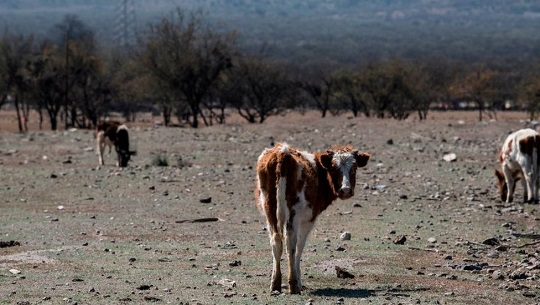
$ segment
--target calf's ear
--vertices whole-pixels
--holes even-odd
[[[132,157],[133,156],[137,155],[137,151],[129,151],[129,153]]]
[[[332,163],[333,153],[332,151],[327,151],[327,152],[321,155],[320,157],[320,161],[323,167],[324,168],[328,170],[329,169],[332,167]]]
[[[364,153],[365,152],[361,152],[357,151],[355,155],[356,162],[358,167],[362,167],[366,166],[368,161],[370,158],[370,154]]]

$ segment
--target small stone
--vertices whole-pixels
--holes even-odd
[[[403,245],[406,241],[406,236],[404,235],[400,235],[395,239],[394,239],[393,243],[399,245]]]
[[[340,240],[344,241],[347,240],[351,240],[351,233],[349,232],[343,232],[340,236]]]
[[[203,198],[199,200],[201,203],[211,203],[212,199],[212,197],[206,197],[208,198]]]
[[[355,276],[349,272],[342,268],[338,266],[335,266],[336,274],[338,278],[354,278]]]
[[[497,280],[502,280],[504,279],[504,275],[502,271],[498,270],[496,270],[492,273],[491,277],[492,279]]]
[[[450,153],[448,154],[447,154],[443,156],[443,160],[447,162],[455,162],[457,159],[457,155],[454,153]]]

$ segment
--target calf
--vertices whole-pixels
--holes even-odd
[[[497,178],[500,197],[502,201],[508,203],[512,202],[515,189],[515,182],[521,179],[524,192],[523,202],[538,202],[539,164],[538,166],[540,151],[540,136],[534,129],[521,129],[509,135],[506,139],[499,153],[499,160],[501,164],[501,170],[495,170],[495,174]]]
[[[117,162],[115,166],[126,167],[131,156],[137,153],[129,150],[129,136],[127,126],[115,121],[99,121],[96,128],[96,132],[97,150],[99,158],[99,164],[104,166],[103,153],[106,146],[109,146],[109,154],[111,151],[111,147],[114,146],[117,154]]]
[[[349,146],[336,146],[326,152],[309,153],[295,149],[284,143],[279,143],[272,148],[264,150],[257,160],[257,185],[255,193],[258,206],[266,217],[273,257],[273,268],[271,282],[271,291],[281,291],[281,274],[280,261],[282,254],[284,241],[287,252],[288,260],[288,284],[290,293],[299,294],[302,290],[300,267],[301,255],[308,236],[319,214],[338,198],[347,199],[354,195],[357,168],[365,166],[371,155],[359,151]]]

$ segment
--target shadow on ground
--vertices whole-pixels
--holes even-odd
[[[310,293],[316,296],[331,297],[337,297],[358,298],[366,298],[375,296],[381,291],[376,290],[356,289],[342,288],[337,289],[331,288],[324,289],[320,289],[314,290]]]

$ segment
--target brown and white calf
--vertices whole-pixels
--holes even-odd
[[[312,153],[297,150],[284,143],[279,143],[272,148],[264,150],[257,160],[257,176],[256,199],[260,209],[266,216],[273,256],[273,267],[271,283],[271,291],[281,291],[282,278],[280,264],[284,242],[288,258],[288,285],[291,294],[299,294],[302,288],[300,268],[301,256],[308,236],[319,214],[338,198],[347,199],[354,195],[357,168],[365,166],[370,158],[369,154],[361,152],[349,146],[336,146],[327,151]]]
[[[96,134],[97,150],[99,158],[99,164],[104,165],[103,153],[106,146],[109,146],[109,154],[111,151],[111,147],[114,146],[117,154],[117,162],[115,166],[126,167],[132,155],[137,153],[129,150],[129,135],[127,126],[115,121],[99,121],[96,127]]]
[[[497,178],[500,197],[503,202],[509,203],[513,201],[516,181],[521,180],[524,191],[523,202],[538,202],[539,165],[540,157],[540,135],[534,129],[521,129],[509,135],[506,139],[499,153],[499,160],[501,164],[501,170],[495,170],[495,174]]]

